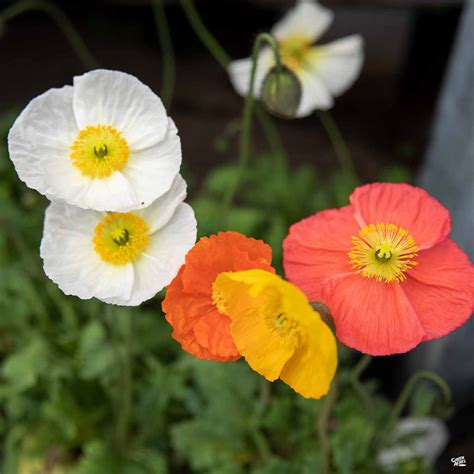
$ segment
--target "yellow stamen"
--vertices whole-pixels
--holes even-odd
[[[293,35],[280,41],[279,46],[282,63],[290,69],[295,72],[307,65],[315,49],[316,48],[312,48],[312,41],[303,35]]]
[[[124,265],[136,261],[147,247],[149,243],[149,229],[147,225],[141,218],[134,214],[130,213],[109,213],[95,228],[95,234],[93,240],[95,250],[100,256],[103,261],[115,265]]]
[[[128,144],[119,131],[112,126],[99,124],[95,126],[89,126],[81,130],[75,140],[71,148],[72,152],[70,156],[74,165],[79,168],[82,174],[93,179],[97,178],[101,179],[110,176],[113,172],[121,170],[127,162],[130,153]]]
[[[355,269],[357,273],[369,278],[374,278],[378,281],[384,281],[386,284],[395,281],[400,282],[406,278],[405,272],[417,264],[414,259],[417,255],[418,248],[413,238],[408,231],[393,224],[387,223],[376,223],[367,226],[360,230],[359,235],[352,237],[353,246],[348,254],[351,265]]]

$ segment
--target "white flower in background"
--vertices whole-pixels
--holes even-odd
[[[304,117],[316,110],[327,110],[333,106],[334,98],[345,92],[359,76],[363,61],[363,41],[360,35],[352,35],[321,46],[313,45],[329,27],[333,19],[333,13],[320,5],[314,0],[299,0],[293,8],[272,28],[271,32],[278,44],[283,64],[295,73],[302,85],[302,97],[295,117]],[[240,95],[244,96],[248,93],[252,63],[251,57],[231,62],[229,66],[229,73],[233,86]],[[254,94],[259,97],[262,83],[266,75],[275,65],[273,53],[269,47],[263,47],[259,53],[254,88]]]
[[[159,97],[135,77],[122,72],[102,70],[95,70],[74,78],[73,85],[49,90],[31,101],[16,120],[8,135],[9,153],[20,179],[52,200],[60,199],[82,208],[100,211],[128,211],[146,207],[170,188],[179,170],[181,162],[181,145],[174,122],[169,118]]]
[[[183,202],[186,195],[186,184],[179,174],[170,189],[146,209],[123,213],[114,212],[108,213],[81,209],[61,201],[53,201],[47,209],[40,251],[46,275],[57,284],[65,294],[78,296],[83,299],[95,297],[107,303],[129,306],[135,306],[150,298],[171,282],[184,262],[186,254],[195,243],[196,235],[196,222],[192,208]]]

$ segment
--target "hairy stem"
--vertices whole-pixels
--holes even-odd
[[[156,28],[160,44],[162,55],[162,74],[161,97],[166,108],[168,109],[171,107],[174,91],[176,73],[175,64],[174,51],[169,27],[164,7],[163,8],[162,0],[152,0],[152,4]]]
[[[46,0],[20,0],[2,11],[0,14],[0,21],[6,22],[28,11],[35,10],[41,11],[49,17],[57,26],[62,32],[77,55],[85,66],[90,69],[96,68],[98,63],[73,25],[67,16],[54,4]]]
[[[446,405],[451,405],[451,391],[444,379],[435,373],[430,371],[419,371],[412,375],[402,390],[394,406],[393,407],[387,423],[389,432],[393,429],[397,420],[400,416],[414,389],[419,381],[424,380],[430,381],[439,388],[443,396]]]
[[[321,474],[331,474],[331,452],[328,434],[328,423],[331,412],[337,397],[337,379],[334,377],[328,394],[321,401],[322,405],[317,417],[316,424],[317,434],[320,446],[321,456]]]
[[[360,378],[363,373],[371,362],[373,357],[368,355],[363,355],[358,361],[352,370],[350,376],[350,380],[353,387],[356,392],[364,404],[369,418],[371,418],[373,413],[373,404],[372,399],[369,393],[363,384],[361,383]]]
[[[234,181],[229,187],[223,198],[223,215],[225,220],[231,207],[247,165],[250,154],[250,144],[252,116],[254,101],[254,91],[257,63],[260,49],[264,43],[268,44],[272,49],[275,57],[276,67],[281,69],[281,60],[277,44],[274,38],[269,33],[262,33],[257,36],[255,41],[252,53],[252,65],[248,92],[245,99],[240,138],[238,167]]]
[[[348,175],[358,180],[357,173],[348,148],[338,127],[331,114],[326,111],[318,111],[318,115],[321,123],[327,134],[330,140],[339,162],[341,169]]]

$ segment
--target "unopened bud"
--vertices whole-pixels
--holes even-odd
[[[279,69],[275,65],[267,74],[263,82],[261,92],[261,99],[266,108],[273,114],[287,119],[294,118],[300,104],[302,92],[301,84],[297,76],[291,70],[284,66]]]

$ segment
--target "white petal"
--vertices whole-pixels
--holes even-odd
[[[127,179],[134,191],[136,202],[135,209],[139,208],[143,208],[149,205],[156,199],[170,189],[173,182],[179,171],[182,159],[181,144],[176,128],[172,120],[170,119],[167,133],[163,140],[148,148],[140,151],[132,150],[128,161],[122,172]]]
[[[46,191],[42,163],[52,158],[67,157],[70,152],[69,148],[77,135],[78,129],[72,107],[73,89],[70,85],[59,89],[51,89],[31,101],[18,117],[10,130],[8,137],[8,144],[10,157],[21,180],[28,186],[45,195]]]
[[[140,203],[131,185],[121,172],[115,172],[106,178],[92,179],[81,174],[80,170],[72,164],[71,159],[66,155],[52,155],[50,159],[43,161],[45,186],[45,193],[50,200],[64,200],[70,204],[85,209],[93,209],[99,211],[125,212],[139,207]]]
[[[293,8],[289,10],[283,18],[279,22],[275,24],[271,31],[273,36],[280,41],[293,36],[305,37],[309,43],[315,42],[329,27],[333,19],[333,13],[313,0],[299,0]]]
[[[320,78],[312,71],[311,71],[301,69],[296,72],[301,82],[302,88],[302,94],[301,101],[296,114],[296,117],[304,117],[310,115],[315,110],[327,110],[333,106],[333,99],[326,86]]]
[[[170,189],[162,196],[156,200],[144,210],[137,212],[147,224],[150,230],[150,234],[152,234],[166,225],[173,215],[178,205],[186,198],[186,183],[180,174],[178,174],[175,179]]]
[[[147,86],[131,75],[122,72],[105,70],[95,70],[74,78],[74,91],[73,106],[78,125],[81,129],[87,126],[101,124],[110,125],[116,128],[121,132],[131,148],[135,150],[141,150],[158,143],[164,137],[168,127],[168,121],[165,109],[159,97]]]
[[[117,266],[105,263],[95,251],[93,245],[94,227],[104,215],[95,211],[79,209],[62,202],[58,201],[50,204],[46,211],[43,237],[41,242],[40,253],[43,260],[45,273],[66,295],[74,295],[84,299],[95,297],[102,300],[113,297],[129,298],[133,283],[133,265]]]
[[[251,57],[230,62],[228,67],[228,71],[232,85],[238,94],[245,97],[247,94],[249,89],[252,64]],[[262,84],[266,74],[274,64],[274,61],[272,57],[273,53],[267,48],[261,50],[258,56],[254,83],[253,94],[256,98],[260,96]]]
[[[364,60],[363,43],[363,38],[359,35],[353,35],[348,37],[337,40],[321,47],[316,48],[318,57],[315,67],[319,76],[323,81],[331,93],[335,96],[341,95],[351,86],[358,77]]]
[[[151,236],[150,244],[146,251],[134,264],[135,277],[131,297],[127,300],[120,297],[107,298],[106,302],[119,305],[134,306],[138,305],[154,296],[173,280],[185,260],[185,256],[195,243],[196,237],[196,222],[192,208],[186,204],[181,203],[169,223]]]

